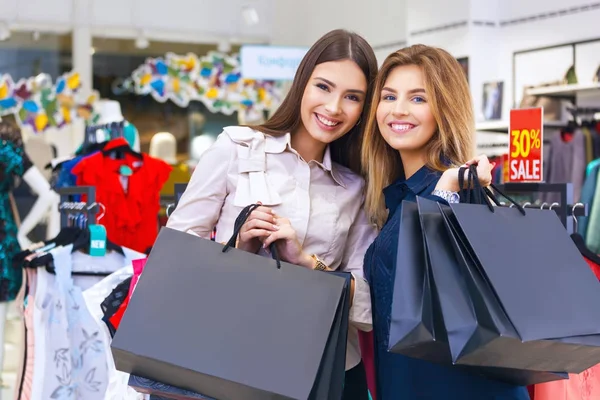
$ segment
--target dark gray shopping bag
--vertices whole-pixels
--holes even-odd
[[[441,276],[434,284],[441,300],[453,361],[462,365],[516,368],[543,371],[562,371],[578,373],[600,362],[600,312],[594,305],[600,298],[600,286],[566,231],[553,212],[533,209],[493,207],[490,200],[499,203],[491,191],[481,189],[480,198],[487,205],[473,204],[453,204],[448,207],[418,198],[422,219],[425,209],[428,216],[438,227],[437,232],[431,230],[430,234],[437,242],[437,263],[432,262],[432,270]],[[471,168],[474,178],[476,191],[477,176],[475,168]]]
[[[503,251],[493,250],[502,262],[492,261],[495,257],[484,256],[491,248],[477,239],[470,241],[478,234],[467,236],[462,227],[476,232],[475,224],[468,222],[474,215],[481,216],[480,211],[490,213],[487,207],[478,205],[454,205],[450,207],[441,207],[445,225],[451,234],[452,243],[467,283],[475,314],[480,325],[454,344],[464,343],[464,348],[454,353],[454,360],[458,363],[468,365],[490,364],[548,371],[565,371],[578,374],[600,362],[600,327],[595,327],[586,319],[600,317],[591,305],[600,296],[600,285],[590,269],[578,252],[569,252],[570,238],[553,211],[541,216],[536,209],[527,209],[528,219],[539,226],[549,238],[548,247],[540,247],[534,252],[529,249],[528,254],[539,254],[539,263],[534,261],[536,257],[528,257],[532,264],[528,266],[525,260],[508,262],[512,255],[522,254],[524,247]],[[516,209],[498,208],[493,214],[505,221],[515,218],[525,219]],[[516,224],[509,235],[516,240],[521,240],[532,231]],[[563,240],[559,240],[561,236],[559,229],[564,233]],[[585,293],[589,302],[586,306]],[[554,233],[557,240],[551,239]]]
[[[418,210],[431,276],[430,282],[432,287],[433,311],[437,321],[441,321],[436,324],[436,338],[439,346],[442,341],[446,347],[445,353],[448,358],[442,363],[452,365],[466,346],[475,344],[489,337],[498,338],[499,334],[488,329],[487,320],[480,319],[475,309],[477,293],[470,290],[469,282],[453,250],[452,239],[445,227],[438,203],[422,198],[417,198]],[[521,366],[515,363],[499,364],[494,362],[494,351],[499,349],[488,349],[488,359],[482,362],[455,366],[473,374],[518,385],[529,385],[568,378],[568,374],[536,369],[529,366]]]
[[[312,270],[241,251],[233,248],[224,253],[222,244],[163,227],[154,246],[112,343],[112,349],[117,369],[139,376],[221,400],[258,399],[341,399],[344,373],[349,303],[349,278]]]
[[[434,312],[434,300],[431,288],[430,266],[416,202],[403,201],[401,210],[397,258],[397,265],[394,280],[394,286],[388,343],[388,347],[390,352],[424,360],[447,364],[452,362],[447,340],[439,313]]]

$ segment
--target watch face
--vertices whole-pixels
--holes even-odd
[[[460,197],[458,193],[454,192],[450,194],[449,199],[449,203],[459,203],[460,201]]]

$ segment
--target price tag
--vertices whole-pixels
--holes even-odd
[[[530,108],[528,109],[515,109],[510,111],[510,125],[509,129],[510,137],[508,161],[509,166],[508,181],[513,182],[541,182],[543,178],[543,108]]]
[[[106,228],[102,225],[92,224],[88,226],[90,233],[90,245],[89,252],[90,256],[96,256],[101,257],[106,254],[106,247],[107,237]]]

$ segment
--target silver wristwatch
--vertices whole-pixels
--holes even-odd
[[[445,200],[449,203],[459,203],[460,201],[460,197],[458,193],[456,192],[436,189],[431,194],[439,197]]]

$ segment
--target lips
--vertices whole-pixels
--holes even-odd
[[[315,120],[319,126],[320,129],[326,131],[332,131],[337,130],[338,126],[343,122],[338,120],[326,117],[325,116],[320,114],[314,113],[315,117]]]
[[[408,132],[417,126],[413,124],[405,121],[393,121],[390,123],[388,123],[388,125],[392,130],[393,131],[397,133],[404,133]]]

